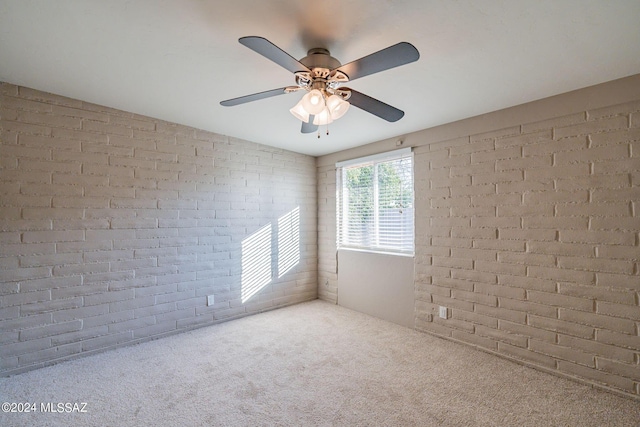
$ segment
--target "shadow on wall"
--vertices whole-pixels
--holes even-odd
[[[242,255],[241,262],[242,266],[241,279],[241,300],[243,304],[258,293],[266,286],[270,284],[274,276],[281,278],[300,262],[300,210],[299,206],[278,218],[277,223],[270,223],[262,227],[242,241]]]

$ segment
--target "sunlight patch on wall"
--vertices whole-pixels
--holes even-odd
[[[271,282],[272,277],[271,268],[272,261],[271,244],[271,224],[267,224],[251,235],[242,241],[242,264],[241,287],[241,300],[243,304],[250,298]]]
[[[282,216],[278,220],[278,278],[283,276],[296,265],[300,262],[300,207],[296,208]]]
[[[278,218],[277,224],[271,223],[265,225],[243,240],[241,244],[242,249],[241,302],[245,303],[272,282],[277,267],[278,278],[282,277],[300,262],[300,210],[299,206]]]

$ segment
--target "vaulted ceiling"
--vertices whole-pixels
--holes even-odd
[[[327,0],[323,1],[269,0],[204,1],[200,0],[0,0],[0,80],[310,155],[321,155],[381,140],[592,85],[640,73],[640,0]],[[263,36],[299,60],[310,48],[323,47],[344,64],[401,41],[413,43],[422,57],[416,62],[356,80],[349,86],[406,112],[399,122],[390,123],[356,108],[329,126],[330,135],[300,134],[300,122],[288,112],[303,94],[298,92],[231,107],[220,106],[221,100],[294,84],[293,74],[238,43],[238,38],[250,35]]]

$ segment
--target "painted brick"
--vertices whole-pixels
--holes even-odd
[[[606,301],[620,304],[633,305],[635,304],[635,292],[631,290],[621,290],[602,287],[584,286],[568,283],[558,283],[558,293],[565,295],[592,299],[590,300]]]
[[[515,346],[501,342],[498,345],[498,351],[514,358],[529,361],[539,366],[543,366],[549,368],[556,368],[556,359],[548,356]]]
[[[637,112],[640,108],[638,101],[632,101],[626,103],[605,107],[595,109],[587,111],[588,119],[593,120],[605,117],[609,117],[619,115],[626,115],[630,112]]]
[[[478,325],[483,325],[495,329],[498,327],[498,319],[474,313],[461,310],[452,310],[452,318],[458,319]]]
[[[511,287],[507,286],[490,284],[482,283],[473,283],[473,291],[479,293],[492,296],[499,297],[503,297],[513,299],[517,299],[524,300],[526,297],[526,292],[524,289]]]
[[[562,307],[590,312],[593,312],[594,305],[592,300],[585,298],[579,298],[553,293],[541,292],[531,290],[527,292],[527,300],[550,306]]]
[[[2,275],[3,282],[8,282],[42,278],[51,276],[51,267],[25,267],[23,268],[14,269],[8,270],[3,270]]]
[[[614,221],[608,220],[607,222],[607,218],[592,218],[590,224],[590,228],[594,230],[624,230],[628,231],[633,232],[640,229],[640,216],[638,217],[632,217],[618,218]]]
[[[576,135],[583,135],[603,132],[625,128],[628,126],[628,121],[627,117],[616,116],[614,117],[591,121],[584,123],[562,127],[558,127],[554,128],[554,139],[558,139]]]
[[[549,266],[547,267],[555,266],[556,261],[556,257],[552,255],[531,253],[513,252],[497,252],[497,258],[500,263],[513,263],[525,265],[530,265]]]
[[[628,349],[624,349],[611,345],[599,343],[592,340],[587,340],[575,337],[559,334],[558,344],[567,346],[597,355],[620,361],[627,363],[635,363],[634,356],[634,352]]]
[[[62,265],[58,265],[54,266],[53,271],[53,276],[64,276],[80,274],[87,275],[103,273],[109,270],[109,264],[104,262],[102,263],[86,263],[80,264]],[[84,280],[89,280],[89,277],[85,277]]]
[[[591,145],[593,146],[612,145],[640,140],[640,129],[622,129],[620,130],[590,135]],[[638,119],[638,113],[631,115],[637,119]]]
[[[630,276],[621,274],[603,273],[596,273],[596,282],[598,286],[628,289],[640,290],[640,282],[636,276]]]
[[[586,111],[573,114],[544,120],[533,123],[523,124],[522,127],[522,133],[525,134],[542,130],[544,132],[553,128],[562,127],[585,122],[587,118]]]
[[[555,161],[557,165],[561,165],[573,163],[588,162],[596,160],[599,161],[617,159],[625,159],[630,157],[630,152],[628,144],[619,144],[600,147],[590,148],[582,150],[569,152],[562,152],[555,154]]]
[[[640,189],[634,187],[629,188],[625,188],[602,190],[594,190],[592,193],[592,200],[595,202],[612,202],[629,200],[637,200],[640,195]]]
[[[633,320],[624,319],[596,313],[590,313],[582,311],[577,311],[563,308],[559,308],[558,315],[559,319],[599,328],[631,334],[634,334],[636,330],[636,326]]]
[[[446,277],[437,276],[433,276],[431,279],[434,285],[443,287],[465,291],[472,292],[474,288],[474,284],[472,281],[461,279]]]
[[[528,324],[532,327],[549,331],[553,331],[559,333],[584,338],[591,339],[594,337],[595,331],[594,327],[587,326],[552,318],[530,315],[528,318]]]
[[[439,305],[471,312],[473,311],[474,304],[470,302],[459,300],[452,298],[445,297],[438,295],[432,295],[432,299],[433,303]]]
[[[626,378],[600,371],[595,371],[589,368],[568,362],[559,361],[558,364],[558,369],[563,372],[573,375],[576,375],[583,378],[588,378],[609,386],[611,386],[629,392],[634,392],[634,384],[632,380]]]
[[[522,181],[524,178],[524,172],[520,170],[512,171],[496,172],[492,172],[484,174],[476,174],[470,177],[472,181],[473,185],[492,184],[509,183],[513,184],[513,182]]]
[[[621,376],[625,378],[637,379],[640,378],[638,365],[633,365],[620,363],[602,358],[597,358],[597,365],[598,369],[607,372]]]
[[[597,254],[598,258],[608,259],[635,260],[640,259],[640,251],[637,247],[627,246],[603,245],[599,245],[597,248]]]
[[[459,300],[462,300],[484,305],[491,306],[497,306],[498,299],[496,296],[483,294],[483,293],[470,292],[459,290],[451,290],[451,298]]]
[[[506,228],[504,229],[499,229],[499,239],[504,240],[511,240],[534,241],[552,241],[556,240],[556,230],[532,229],[512,229]]]
[[[545,156],[532,156],[524,158],[499,160],[495,163],[495,170],[499,172],[511,170],[534,170],[538,168],[543,168],[545,169],[551,166],[553,159],[551,155]]]
[[[524,204],[535,204],[548,203],[552,204],[559,203],[585,203],[589,201],[589,192],[585,190],[581,191],[542,191],[528,192],[524,194]]]
[[[563,205],[561,204],[556,206],[556,216],[584,216],[607,217],[625,217],[630,215],[631,213],[630,207],[628,202],[618,202],[616,203],[590,203],[585,205],[581,205],[579,211],[576,211],[576,206],[568,204]]]
[[[520,126],[513,126],[507,128],[485,132],[479,134],[475,134],[470,136],[470,142],[473,143],[484,140],[498,138],[502,138],[520,134]]]
[[[552,139],[553,135],[551,128],[529,132],[524,133],[524,126],[522,126],[523,135],[519,135],[497,138],[495,144],[497,148],[520,146],[524,146]]]
[[[537,181],[548,182],[555,179],[573,179],[577,177],[584,177],[590,175],[591,171],[589,164],[576,164],[572,165],[566,165],[562,167],[545,167],[534,169],[529,169],[525,170],[525,180],[535,182]]]
[[[495,318],[501,320],[505,320],[510,321],[516,323],[526,324],[527,314],[523,312],[515,310],[512,310],[500,307],[493,307],[481,305],[477,305],[475,312],[482,315]]]
[[[156,324],[156,318],[153,316],[134,318],[126,321],[110,323],[108,326],[108,333],[117,333],[119,332],[133,330],[135,338],[136,332],[144,330],[147,327]],[[142,333],[141,336],[145,336]]]
[[[563,346],[543,341],[532,339],[529,343],[529,348],[536,352],[548,355],[552,357],[595,368],[595,357],[591,354],[576,350],[570,347]]]
[[[537,192],[546,191],[550,191],[554,190],[554,186],[552,181],[537,182],[535,181],[524,181],[520,180],[515,182],[511,182],[499,183],[496,190],[498,194],[519,193],[525,193],[534,191]]]
[[[500,330],[483,326],[479,325],[474,329],[479,336],[483,336],[499,342],[505,342],[511,345],[526,348],[529,340],[525,337],[520,335],[514,334],[504,330]]]
[[[474,164],[476,163],[491,162],[498,160],[518,158],[522,157],[522,149],[516,146],[514,147],[504,148],[487,151],[476,152],[471,154],[471,163]]]
[[[562,242],[585,243],[613,244],[616,245],[627,245],[631,246],[635,245],[636,239],[633,234],[623,232],[607,231],[589,231],[567,230],[561,230],[559,233],[559,240]]]
[[[601,314],[640,321],[640,306],[634,305],[622,305],[610,302],[598,301],[596,311],[599,314]]]
[[[640,336],[636,335],[632,335],[624,334],[604,329],[600,329],[596,331],[596,341],[603,343],[625,348],[640,351]]]
[[[505,331],[525,337],[531,338],[535,338],[539,340],[543,340],[547,342],[554,343],[556,342],[556,334],[555,332],[543,330],[532,326],[515,323],[503,320],[498,320],[498,328]]]
[[[618,273],[632,275],[634,270],[634,266],[633,262],[624,260],[599,259],[579,257],[570,257],[558,256],[557,261],[559,267],[581,270],[603,272]]]
[[[629,181],[628,174],[620,174],[606,175],[592,175],[583,178],[559,179],[555,182],[558,190],[565,191],[584,189],[605,188],[610,189],[625,187],[629,186]]]
[[[557,317],[557,308],[544,304],[540,304],[530,301],[514,300],[501,297],[498,300],[498,307],[514,311],[524,312],[523,313],[536,315],[553,318]]]
[[[122,344],[133,339],[132,332],[130,331],[123,332],[111,335],[107,335],[95,338],[82,341],[82,351],[90,351],[105,348],[109,348],[117,345]]]
[[[483,337],[477,334],[468,333],[463,331],[452,330],[451,334],[452,338],[488,349],[493,350],[497,350],[498,346],[497,342],[492,339]]]
[[[592,165],[593,170],[593,174],[599,175],[600,174],[605,174],[615,172],[622,170],[628,170],[630,171],[638,169],[638,159],[635,154],[632,158],[628,159],[605,160],[601,161],[594,162]]]
[[[530,205],[526,206],[497,206],[496,210],[497,216],[501,217],[540,216],[553,216],[553,211],[554,207],[549,205]]]
[[[452,270],[450,274],[452,278],[473,281],[477,281],[485,283],[497,283],[497,275],[494,273],[489,273],[477,271],[465,270]]]

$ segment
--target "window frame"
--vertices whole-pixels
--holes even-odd
[[[414,256],[415,252],[415,204],[414,161],[412,148],[404,148],[397,150],[343,161],[336,163],[336,246],[338,250],[346,249],[350,250],[408,256]],[[379,211],[378,164],[409,158],[411,174],[411,229],[410,233],[402,234],[406,237],[410,237],[410,245],[402,244],[395,246],[380,245],[381,230],[379,220]],[[348,220],[348,207],[344,199],[345,195],[344,178],[347,168],[364,167],[373,165],[373,176],[372,182],[374,203],[374,224],[376,244],[368,245],[349,244],[344,242],[345,224]]]

